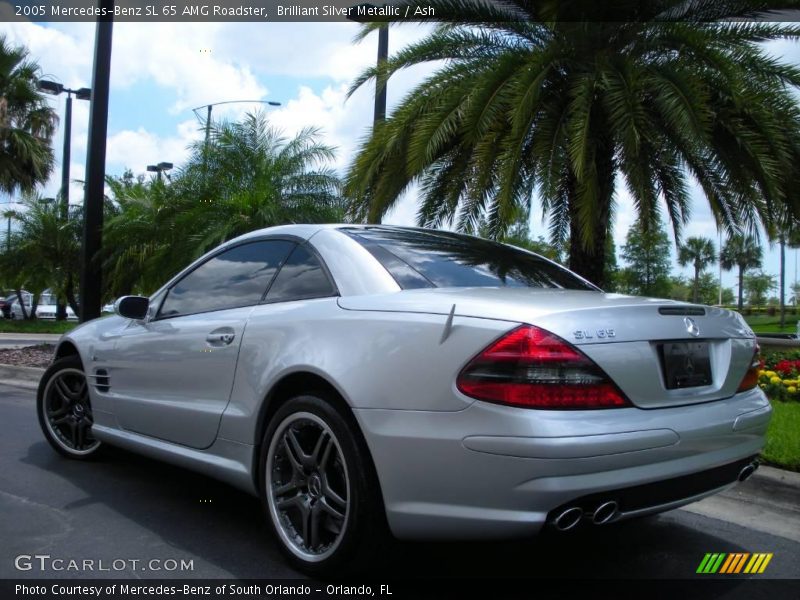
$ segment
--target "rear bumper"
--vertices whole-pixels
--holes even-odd
[[[355,409],[376,465],[390,525],[396,537],[419,539],[495,538],[534,534],[551,518],[553,511],[574,502],[608,497],[612,491],[620,498],[643,497],[627,490],[648,486],[652,502],[620,501],[621,518],[666,510],[719,491],[735,482],[741,466],[761,450],[772,409],[761,391],[755,389],[728,399],[691,406],[647,410],[636,408],[589,411],[539,411],[504,407],[478,402],[460,412],[435,412]],[[680,481],[700,473],[678,495],[667,480]]]

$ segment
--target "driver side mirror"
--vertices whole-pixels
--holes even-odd
[[[123,296],[114,303],[114,313],[125,318],[137,320],[142,320],[146,317],[149,305],[149,298],[140,296]]]

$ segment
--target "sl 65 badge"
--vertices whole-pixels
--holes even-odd
[[[594,331],[588,330],[577,330],[573,332],[574,338],[578,340],[586,340],[596,338],[601,339],[615,338],[616,334],[615,330],[611,328],[602,328]]]

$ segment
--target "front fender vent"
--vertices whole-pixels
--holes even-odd
[[[97,369],[94,374],[89,376],[93,380],[93,384],[95,388],[98,392],[107,393],[110,389],[110,378],[106,369]]]

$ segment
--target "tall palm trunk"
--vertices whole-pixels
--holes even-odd
[[[28,319],[28,315],[23,299],[20,289],[15,289],[15,293],[22,312],[23,319],[26,320]]]
[[[693,303],[698,303],[698,296],[699,280],[700,268],[696,261],[694,267],[694,273],[693,296]]]
[[[738,310],[741,314],[743,307],[743,285],[744,269],[740,264],[738,275]]]
[[[785,304],[784,300],[785,290],[785,238],[781,234],[780,241],[780,258],[779,291],[780,313],[780,328],[783,329],[785,325]]]
[[[612,219],[611,210],[614,191],[615,166],[613,159],[613,142],[599,137],[595,145],[595,164],[597,176],[597,212],[593,215],[591,224],[592,234],[589,245],[584,243],[579,212],[580,200],[577,193],[577,180],[573,173],[568,177],[569,194],[570,238],[569,268],[602,289],[606,286],[607,275],[605,261],[606,244]]]

